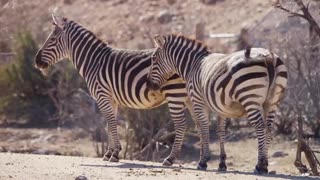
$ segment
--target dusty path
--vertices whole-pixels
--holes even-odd
[[[0,153],[0,179],[47,179],[75,179],[75,177],[82,175],[87,177],[89,179],[139,179],[173,179],[177,180],[198,179],[243,179],[247,180],[268,179],[317,179],[315,178],[285,175],[279,175],[257,176],[249,172],[244,172],[232,171],[225,173],[220,173],[213,170],[203,171],[194,170],[194,167],[190,165],[184,165],[184,167],[179,168],[178,166],[167,168],[161,167],[161,164],[148,162],[122,160],[120,163],[114,163],[104,162],[98,158],[76,157],[64,156],[19,154],[7,153]]]

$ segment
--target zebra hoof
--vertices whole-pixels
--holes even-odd
[[[105,155],[103,158],[103,161],[109,161],[110,158]]]
[[[206,170],[207,168],[207,164],[205,163],[199,163],[197,167],[197,170]]]
[[[262,167],[256,166],[254,172],[256,174],[268,174],[268,170],[267,167]]]
[[[171,160],[168,158],[167,158],[163,161],[162,166],[172,166],[173,164],[172,160]]]
[[[110,158],[112,154],[112,151],[109,151],[109,150],[104,154],[103,161],[109,161]]]
[[[113,157],[115,156],[111,156],[109,159],[109,162],[119,162],[119,158]]]
[[[113,153],[109,159],[109,162],[119,162],[119,157],[117,152],[113,152]]]
[[[225,163],[219,163],[219,166],[218,171],[223,172],[227,170],[227,167]]]

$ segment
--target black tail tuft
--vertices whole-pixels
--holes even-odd
[[[250,58],[251,46],[247,46],[246,51],[245,49],[245,54],[244,54],[246,58]]]

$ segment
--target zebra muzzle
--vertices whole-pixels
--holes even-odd
[[[49,67],[49,64],[46,62],[42,60],[42,52],[41,50],[39,51],[38,52],[35,57],[35,62],[34,67],[40,69],[44,69]]]
[[[159,90],[160,88],[160,86],[156,83],[151,80],[147,79],[147,88],[153,90]]]

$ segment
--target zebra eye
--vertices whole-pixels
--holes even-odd
[[[152,61],[155,62],[157,62],[158,59],[156,55],[153,55],[152,57]]]
[[[52,41],[56,41],[56,37],[51,37],[50,40]]]

